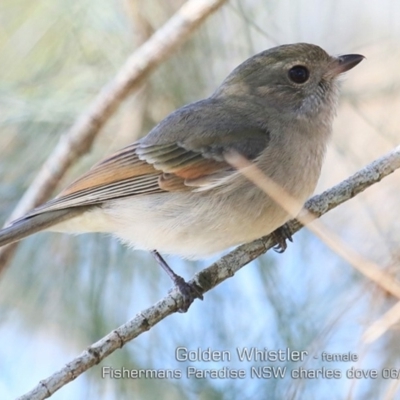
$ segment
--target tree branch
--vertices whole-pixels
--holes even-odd
[[[180,293],[175,289],[154,305],[140,313],[134,318],[118,328],[94,344],[56,373],[40,382],[33,390],[19,398],[19,400],[36,400],[48,398],[56,391],[91,367],[99,363],[107,356],[123,346],[128,342],[146,331],[171,314],[178,311],[182,304],[182,298]],[[305,208],[314,214],[316,218],[350,199],[393,172],[400,167],[400,146],[378,159],[344,181],[319,195],[314,196],[306,203]],[[205,293],[232,276],[244,266],[268,250],[276,244],[270,235],[247,244],[240,246],[207,268],[196,274],[190,283],[195,283]],[[301,229],[302,225],[297,220],[291,220],[289,225],[293,233]]]

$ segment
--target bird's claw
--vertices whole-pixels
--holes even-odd
[[[196,284],[186,282],[181,276],[177,275],[174,280],[175,286],[179,291],[181,293],[183,301],[181,306],[178,311],[182,313],[185,313],[196,298],[203,300],[203,296],[201,292],[198,288]]]
[[[284,225],[276,229],[271,235],[277,244],[272,249],[278,253],[282,253],[286,250],[287,246],[286,239],[293,243],[292,233],[291,235],[291,230],[288,224],[284,224]]]

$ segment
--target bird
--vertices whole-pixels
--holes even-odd
[[[336,112],[339,94],[339,76],[361,62],[365,56],[357,54],[332,56],[318,46],[305,42],[278,46],[253,55],[233,70],[211,96],[179,108],[160,122],[145,136],[98,163],[67,187],[55,198],[35,208],[0,231],[0,247],[44,230],[71,233],[101,232],[113,234],[130,247],[152,252],[164,269],[169,268],[160,253],[171,254],[190,259],[201,259],[279,230],[291,216],[264,192],[245,177],[227,161],[227,154],[234,151],[253,164],[296,199],[300,208],[315,189],[332,129],[332,122]],[[169,274],[185,295],[194,289],[187,290],[184,280],[170,269]],[[283,235],[282,248],[288,235]],[[194,297],[202,297],[198,290]]]

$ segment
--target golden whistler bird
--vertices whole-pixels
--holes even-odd
[[[226,153],[234,151],[249,160],[302,204],[314,191],[320,172],[338,101],[338,77],[358,64],[365,57],[355,54],[332,57],[316,45],[300,43],[280,46],[261,52],[242,63],[230,74],[210,97],[185,106],[173,112],[152,129],[146,136],[100,162],[65,189],[54,199],[38,207],[0,231],[0,246],[17,241],[36,232],[44,230],[73,233],[98,232],[112,233],[132,247],[152,251],[164,267],[168,268],[157,251],[189,258],[201,258],[239,244],[251,241],[276,230],[288,220],[289,216],[282,208],[226,161]],[[184,293],[187,288],[178,281],[174,273],[169,271]]]

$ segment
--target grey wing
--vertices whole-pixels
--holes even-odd
[[[140,159],[147,161],[163,172],[174,174],[184,179],[187,186],[201,186],[203,190],[225,181],[230,176],[236,172],[225,160],[225,153],[234,150],[249,160],[255,160],[268,145],[270,140],[270,134],[266,126],[248,112],[246,107],[234,105],[228,105],[224,102],[213,98],[205,100],[186,106],[174,112],[165,119],[140,141],[137,150]]]

